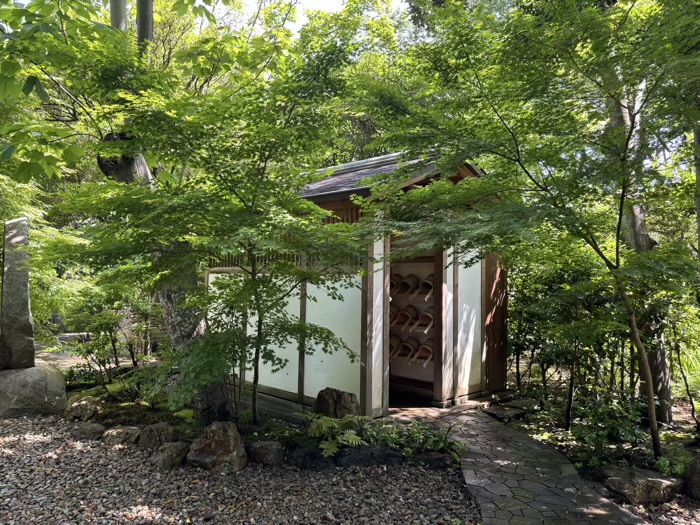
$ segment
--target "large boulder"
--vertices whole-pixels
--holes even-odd
[[[245,468],[247,464],[247,457],[245,447],[235,424],[231,422],[214,422],[205,429],[204,435],[196,440],[191,446],[186,459],[189,465],[206,469],[216,467],[221,470],[232,471],[239,471]]]
[[[675,495],[681,491],[683,484],[682,480],[665,476],[657,472],[633,467],[607,466],[602,469],[602,473],[605,479],[603,486],[608,489],[612,497],[634,505],[656,505],[670,501]]]
[[[173,442],[171,443],[166,443],[159,448],[153,459],[156,466],[159,470],[164,471],[171,470],[181,465],[187,456],[189,449],[189,445],[184,442]]]
[[[177,433],[176,429],[166,422],[162,422],[144,427],[141,431],[138,443],[139,446],[145,448],[158,449],[165,443],[177,441]]]
[[[56,368],[38,359],[35,366],[30,368],[0,371],[0,419],[12,418],[26,416],[35,416],[58,415],[62,414],[66,403],[65,382],[62,373]]]
[[[279,441],[257,441],[252,443],[248,447],[248,453],[249,459],[253,462],[268,465],[280,465],[284,463],[285,451],[284,446]]]
[[[342,418],[348,415],[360,415],[360,405],[355,394],[328,387],[319,392],[313,406],[313,411],[333,418]]]
[[[105,444],[110,445],[118,445],[135,444],[139,439],[141,432],[140,427],[130,426],[118,426],[110,429],[105,432],[102,439]]]
[[[73,437],[79,440],[99,440],[105,432],[105,427],[97,423],[85,422],[79,421],[70,427],[70,432]]]
[[[67,420],[72,421],[76,420],[83,421],[88,421],[98,414],[101,409],[101,403],[95,396],[87,396],[82,398],[75,398],[69,401],[66,407],[64,415]]]
[[[0,300],[0,369],[20,369],[31,368],[35,366],[35,351],[33,323],[30,304],[29,259],[29,252],[25,249],[28,244],[29,229],[27,217],[5,222],[4,229],[4,262],[2,270],[2,296]]]
[[[689,496],[697,500],[700,500],[700,456],[696,456],[691,462],[686,465],[685,474],[686,490]]]

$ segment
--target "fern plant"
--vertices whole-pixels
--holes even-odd
[[[320,446],[323,457],[330,457],[334,455],[343,447],[355,447],[367,445],[367,442],[361,437],[359,433],[363,426],[365,424],[371,420],[368,416],[354,416],[348,415],[341,419],[332,418],[318,414],[308,413],[300,413],[301,417],[306,420],[308,426],[307,433],[309,436],[320,440]]]
[[[424,422],[414,421],[408,424],[400,424],[391,419],[375,419],[365,416],[345,416],[342,420],[308,412],[298,414],[306,423],[306,435],[320,441],[319,446],[324,457],[330,457],[338,453],[342,447],[356,447],[370,445],[378,445],[399,450],[406,456],[429,451],[449,454],[457,463],[465,450],[464,445],[460,442],[449,439],[454,426],[439,430]]]

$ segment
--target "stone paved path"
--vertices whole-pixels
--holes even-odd
[[[647,522],[597,494],[579,477],[575,468],[563,455],[547,445],[534,440],[524,433],[506,426],[478,411],[448,414],[439,419],[442,424],[454,424],[453,437],[465,443],[468,451],[462,462],[462,469],[468,489],[480,505],[484,525],[561,525],[646,524]]]

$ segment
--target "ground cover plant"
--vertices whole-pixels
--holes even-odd
[[[344,447],[358,447],[372,445],[378,445],[398,450],[408,457],[424,452],[435,452],[448,454],[458,463],[464,449],[461,443],[450,439],[452,428],[440,429],[420,421],[412,421],[407,424],[398,423],[390,419],[375,419],[359,416],[348,416],[338,419],[312,413],[302,413],[301,415],[306,422],[306,435],[317,440],[324,456],[331,457]]]

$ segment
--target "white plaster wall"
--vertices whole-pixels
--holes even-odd
[[[288,360],[287,365],[282,369],[273,373],[271,364],[261,363],[259,370],[259,384],[278,389],[294,394],[298,394],[299,346],[297,341],[293,341],[286,345],[279,346],[275,349],[275,353],[279,358]],[[292,316],[298,320],[300,311],[300,297],[298,293],[289,297],[286,303],[285,310]],[[250,324],[251,332],[255,325],[255,319],[251,319]]]
[[[384,337],[384,289],[385,279],[383,258],[384,254],[384,244],[383,240],[374,243],[374,257],[380,260],[371,266],[373,287],[372,309],[373,309],[371,342],[368,359],[371,363],[372,377],[372,409],[383,409],[383,385]]]
[[[311,285],[307,289],[308,295],[314,297],[316,301],[307,301],[307,322],[330,328],[358,356],[353,364],[345,351],[328,354],[318,351],[311,355],[306,355],[304,370],[304,395],[314,397],[324,388],[331,387],[356,394],[361,399],[360,385],[361,323],[361,308],[362,302],[361,277],[357,276],[354,280],[357,286],[343,291],[344,301],[335,300],[327,296],[323,290]]]
[[[482,322],[481,318],[482,306],[482,261],[467,268],[460,266],[458,272],[459,283],[458,288],[459,301],[458,310],[458,332],[457,351],[458,381],[457,396],[482,391],[482,359],[481,338]]]
[[[298,390],[298,369],[299,365],[298,342],[292,342],[274,349],[276,354],[279,358],[288,360],[286,367],[273,373],[271,364],[261,363],[259,369],[259,385],[271,387],[288,392],[292,394],[297,394]],[[288,297],[286,301],[285,309],[293,316],[298,318],[300,311],[300,298],[299,294],[295,294]],[[209,285],[216,279],[228,274],[222,273],[209,273],[208,280]],[[249,319],[249,333],[253,333],[256,319],[254,316]],[[246,372],[246,380],[252,380],[252,376],[250,372]]]

